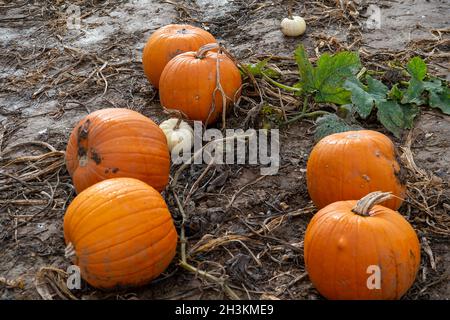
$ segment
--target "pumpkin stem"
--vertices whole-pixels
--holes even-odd
[[[174,131],[179,129],[180,125],[182,121],[182,118],[178,118],[178,120],[173,129]]]
[[[293,6],[293,0],[291,0],[289,1],[288,10],[288,18],[292,20],[293,20],[292,10]]]
[[[66,246],[65,251],[65,258],[70,259],[72,259],[75,255],[75,249],[72,243],[71,242]]]
[[[370,216],[370,211],[373,207],[375,205],[383,202],[392,198],[393,197],[391,192],[385,192],[378,191],[370,193],[358,201],[356,205],[352,210],[352,212],[362,216]]]
[[[198,59],[202,59],[205,58],[206,53],[209,51],[220,48],[220,45],[217,43],[211,43],[204,45],[201,47],[199,49],[196,54],[196,58]]]

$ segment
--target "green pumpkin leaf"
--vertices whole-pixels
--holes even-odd
[[[411,104],[422,105],[426,103],[426,101],[423,96],[424,90],[439,90],[440,84],[440,80],[435,79],[431,81],[422,81],[425,79],[427,72],[427,67],[425,62],[419,57],[413,57],[408,63],[406,67],[408,72],[411,77],[408,87],[400,103],[407,104]]]
[[[407,70],[411,77],[416,79],[420,81],[424,79],[427,73],[427,67],[425,62],[419,57],[413,57],[407,64]]]
[[[328,102],[338,104],[338,105],[347,104],[351,102],[351,93],[347,90],[341,87],[342,88],[329,88],[322,90],[324,91],[319,91],[316,93],[315,100],[316,102],[321,103]]]
[[[332,55],[326,53],[321,55],[317,62],[317,66],[313,67],[308,58],[306,51],[301,44],[295,52],[295,58],[299,69],[300,81],[293,87],[302,88],[304,93],[315,93],[315,98],[316,102],[328,102],[340,105],[350,103],[351,93],[342,86],[347,78],[354,76],[361,67],[360,59],[357,53],[353,52],[342,52]]]
[[[378,119],[383,125],[387,129],[391,132],[397,137],[399,138],[402,132],[403,120],[403,111],[398,103],[394,101],[379,101],[377,104],[377,115]]]
[[[420,113],[420,110],[418,106],[414,105],[400,105],[403,115],[403,123],[402,128],[405,129],[412,129],[414,122],[415,117]]]
[[[338,107],[336,111],[336,115],[342,119],[351,121],[354,117],[355,108],[353,104],[346,104]]]
[[[397,137],[400,137],[403,129],[408,129],[412,128],[414,119],[419,112],[419,108],[415,105],[411,104],[401,104],[397,102],[402,98],[403,93],[396,84],[390,89],[380,81],[370,76],[366,76],[367,88],[357,79],[346,80],[345,87],[352,92],[352,101],[356,109],[362,118],[367,117],[375,104],[377,111],[377,116],[379,121],[391,132]]]
[[[348,131],[355,130],[359,130],[364,129],[356,125],[353,125],[347,122],[343,119],[334,114],[329,114],[321,117],[316,120],[316,127],[314,135],[315,140],[318,141],[328,135],[335,133]]]
[[[450,89],[446,86],[442,91],[441,93],[434,91],[430,91],[429,101],[430,107],[439,109],[445,114],[450,115]]]
[[[430,81],[423,81],[423,85],[424,89],[428,91],[432,91],[440,93],[445,89],[445,87],[440,79],[436,78],[431,78]]]
[[[308,58],[307,52],[301,43],[295,51],[294,56],[299,69],[300,81],[293,87],[299,88],[303,88],[304,91],[310,93],[314,91],[314,85],[313,81],[314,77],[314,71],[313,67]]]
[[[263,60],[256,63],[250,64],[248,64],[245,66],[250,73],[254,76],[261,76],[264,74],[263,73],[270,78],[278,78],[280,75],[280,73],[274,69],[267,67],[268,61],[269,63],[270,58],[267,58]]]
[[[358,54],[353,52],[341,52],[334,55],[322,54],[317,62],[317,66],[314,71],[314,86],[317,91],[316,98],[316,102],[329,102],[339,104],[346,104],[350,102],[351,93],[343,87],[345,81],[356,74],[361,67],[361,65]]]
[[[422,94],[424,90],[425,89],[422,81],[417,79],[418,78],[411,78],[410,82],[409,80],[409,85],[401,101],[401,103],[405,104],[408,103],[414,103],[418,105],[422,105],[426,101],[422,98]]]
[[[381,82],[381,81],[375,79],[369,75],[367,77],[366,75],[367,85],[367,91],[373,96],[375,100],[386,99],[386,97],[389,91],[388,87]]]
[[[389,98],[400,102],[403,97],[403,91],[398,88],[398,83],[394,84],[388,94],[388,96]]]
[[[391,100],[377,100],[377,116],[379,120],[384,126],[387,129],[399,138],[402,132],[402,129],[408,129],[412,128],[414,119],[419,112],[419,107],[412,105],[403,105],[399,104],[395,101]]]
[[[375,100],[373,96],[369,93],[365,91],[361,82],[355,77],[346,80],[343,87],[351,92],[351,100],[354,106],[356,111],[363,119],[367,118],[370,114],[373,108]]]

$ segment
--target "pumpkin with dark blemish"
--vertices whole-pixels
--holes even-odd
[[[111,108],[97,111],[90,114],[80,121],[71,133],[66,152],[66,164],[68,171],[72,178],[77,193],[96,183],[109,178],[128,177],[139,179],[150,185],[159,191],[163,190],[168,183],[170,160],[166,138],[162,130],[150,119],[133,110],[118,108]]]
[[[406,188],[400,177],[401,168],[396,159],[396,151],[393,143],[388,137],[381,133],[369,130],[361,130],[359,131],[351,131],[333,134],[322,139],[316,144],[310,154],[307,165],[307,185],[309,194],[315,205],[320,209],[331,203],[338,201],[359,199],[371,192],[378,191],[391,192],[396,196],[382,204],[396,211],[401,206],[402,202],[400,198],[404,198],[406,194]]]

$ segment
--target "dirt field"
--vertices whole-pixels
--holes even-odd
[[[374,1],[381,9],[382,29],[367,30],[364,15],[371,1],[354,1],[351,8],[336,1],[295,1],[294,11],[307,18],[308,30],[301,38],[287,38],[280,32],[279,21],[287,15],[287,1],[204,1],[160,1],[144,0],[122,1],[66,1],[62,0],[18,1],[0,1],[0,299],[41,299],[43,290],[54,294],[55,299],[69,297],[59,286],[65,275],[48,269],[38,274],[42,266],[66,270],[70,263],[64,257],[62,222],[66,207],[75,194],[64,165],[64,152],[69,134],[76,123],[89,112],[108,107],[125,107],[141,112],[158,123],[167,118],[159,103],[157,91],[149,84],[143,73],[141,62],[142,49],[149,35],[158,28],[169,23],[187,23],[207,28],[240,62],[250,62],[272,54],[280,59],[273,59],[289,83],[296,68],[294,61],[289,59],[301,41],[313,58],[317,53],[334,52],[342,49],[359,50],[362,61],[376,70],[387,71],[389,61],[404,61],[418,54],[427,62],[431,74],[450,80],[449,65],[450,48],[449,21],[450,3],[445,0],[422,0]],[[189,255],[192,264],[218,277],[224,277],[232,289],[244,299],[276,298],[283,299],[322,299],[309,281],[304,268],[302,239],[307,225],[315,210],[306,190],[305,175],[306,160],[313,145],[313,121],[306,120],[281,128],[281,168],[277,175],[260,178],[259,166],[217,165],[209,171],[187,205],[188,221],[187,230]],[[416,164],[425,171],[424,177],[411,181],[408,201],[399,210],[416,228],[422,245],[422,263],[416,282],[403,299],[450,299],[450,191],[450,118],[434,110],[425,109],[416,121],[412,132],[405,132],[401,140],[391,136],[399,148],[407,145],[408,136],[412,138],[411,150]],[[177,267],[175,261],[165,274],[144,288],[111,293],[98,291],[83,283],[83,289],[71,292],[79,299],[198,299],[228,298],[220,286]],[[243,100],[228,120],[227,127],[259,127],[264,120],[260,115],[247,119],[255,97],[244,90],[250,99]],[[80,5],[82,18],[80,30],[67,30],[66,11],[70,3]],[[180,176],[180,185],[189,189],[205,169],[206,165],[193,165]],[[181,215],[172,196],[165,191],[166,200],[177,222],[181,222]],[[362,123],[362,126],[390,134],[373,120]],[[285,113],[293,116],[301,101],[286,107]],[[281,108],[278,99],[267,95],[267,102]],[[210,239],[220,239],[216,245],[211,245]]]

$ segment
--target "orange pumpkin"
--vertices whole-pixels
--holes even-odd
[[[340,132],[327,136],[318,142],[311,152],[307,165],[307,186],[309,194],[314,203],[319,209],[329,204],[337,201],[359,199],[371,192],[379,190],[393,193],[398,197],[404,198],[406,189],[400,180],[400,167],[396,160],[396,153],[392,141],[386,136],[378,132],[369,130]],[[393,198],[382,204],[396,211],[402,205],[402,199]]]
[[[148,79],[154,87],[159,88],[159,80],[162,72],[167,63],[178,54],[190,51],[197,51],[201,46],[212,42],[216,42],[215,38],[208,32],[196,26],[171,24],[163,27],[153,33],[148,40],[144,48],[142,60],[144,71]]]
[[[77,196],[67,209],[64,219],[64,235],[67,246],[66,251],[66,257],[73,257],[81,272],[81,276],[91,285],[98,288],[105,289],[143,285],[160,275],[167,267],[175,255],[178,236],[170,213],[164,200],[156,190],[143,182],[133,178],[115,178],[100,182],[86,189]]]
[[[235,101],[240,94],[241,80],[240,72],[232,60],[222,53],[212,52],[207,51],[218,48],[218,44],[209,44],[204,46],[197,52],[188,52],[177,56],[170,61],[165,68],[161,76],[159,93],[161,103],[165,108],[179,110],[192,120],[198,120],[210,124],[216,121],[223,109],[224,99],[226,105]],[[217,81],[217,63],[219,66],[219,82],[225,94],[225,98],[218,89],[215,92]]]
[[[333,203],[320,210],[313,218],[307,228],[304,241],[304,256],[306,268],[310,278],[316,289],[325,297],[329,299],[349,299],[353,300],[362,299],[399,299],[413,284],[420,265],[420,245],[416,233],[410,224],[397,212],[377,204],[390,198],[391,193],[374,192],[360,200],[342,201]]]
[[[128,109],[113,108],[96,111],[90,114],[80,121],[71,133],[66,152],[66,166],[71,177],[77,193],[98,182],[106,179],[118,177],[130,177],[139,179],[149,184],[159,191],[163,190],[168,182],[170,163],[169,153],[166,139],[164,133],[153,121],[137,112]]]

